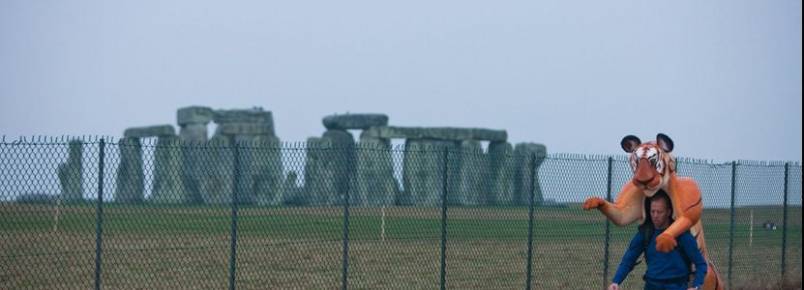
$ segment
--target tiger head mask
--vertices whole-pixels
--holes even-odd
[[[660,189],[666,186],[672,174],[675,174],[676,159],[670,154],[673,149],[673,142],[667,135],[659,133],[654,141],[643,143],[638,137],[631,135],[625,136],[620,143],[625,152],[630,153],[629,158],[629,163],[634,174],[631,181],[632,183],[643,191],[647,197],[651,197]]]

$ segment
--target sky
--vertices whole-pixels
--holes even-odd
[[[320,120],[326,115],[349,113],[387,113],[391,126],[476,127],[507,130],[510,143],[533,142],[545,144],[551,153],[623,154],[618,142],[631,133],[647,141],[664,132],[675,141],[675,155],[719,161],[742,160],[802,160],[802,0],[629,1],[219,1],[50,1],[0,0],[0,134],[12,139],[21,136],[103,135],[120,137],[125,128],[176,123],[176,109],[193,104],[221,109],[261,107],[273,113],[277,136],[284,141],[303,141],[326,131]]]

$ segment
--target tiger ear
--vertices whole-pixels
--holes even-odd
[[[671,153],[674,148],[674,144],[671,138],[666,135],[662,133],[659,133],[656,138],[657,142],[657,143],[661,148],[663,150],[669,153],[670,151]]]
[[[637,137],[633,135],[626,135],[621,141],[621,145],[624,151],[628,153],[631,153],[635,151],[637,147],[641,144],[641,140]]]

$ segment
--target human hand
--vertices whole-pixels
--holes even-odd
[[[616,283],[612,283],[608,288],[608,290],[618,290],[620,289],[618,284]]]

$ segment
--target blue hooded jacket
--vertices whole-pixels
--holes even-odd
[[[666,254],[656,250],[656,237],[662,233],[665,229],[655,229],[646,249],[643,245],[643,235],[640,231],[633,237],[613,279],[614,283],[621,284],[627,276],[632,270],[639,256],[646,250],[647,270],[645,276],[646,279],[660,280],[679,279],[688,277],[691,272],[689,262],[695,265],[695,278],[693,282],[694,288],[703,284],[705,275],[707,271],[707,264],[698,247],[695,239],[688,230],[677,238],[678,246]]]

